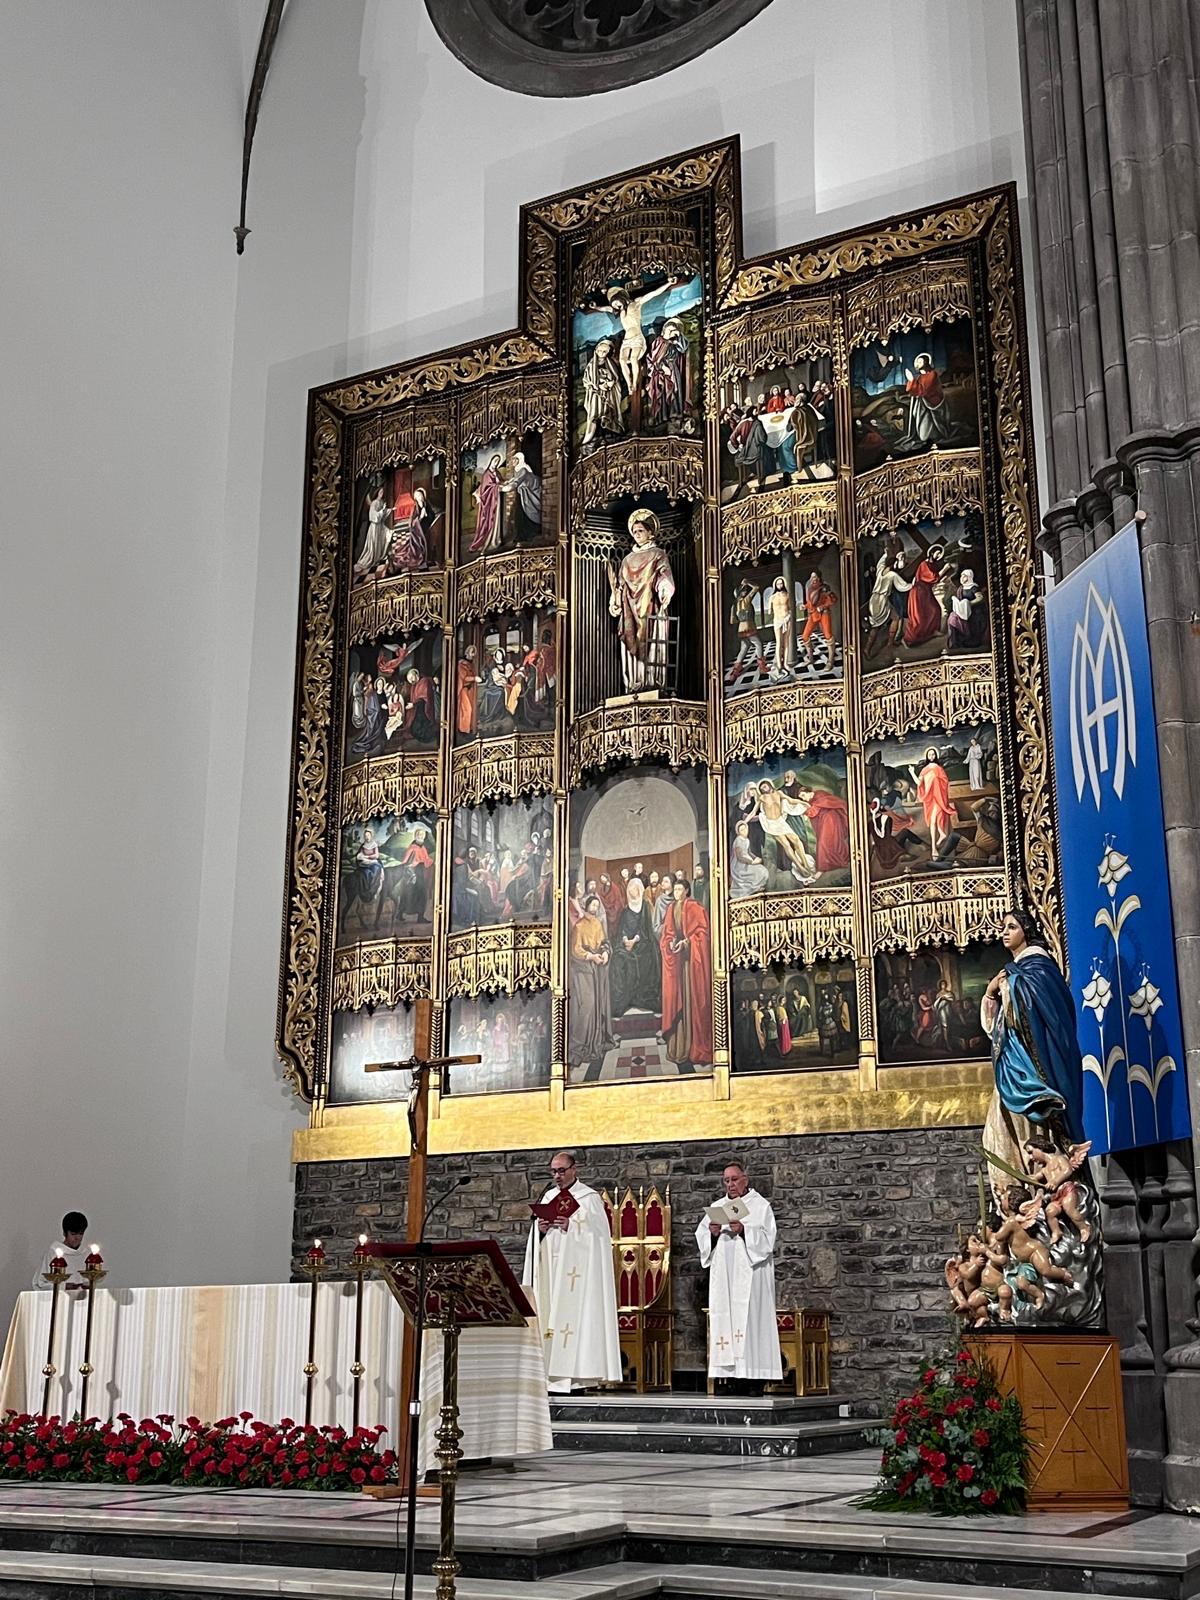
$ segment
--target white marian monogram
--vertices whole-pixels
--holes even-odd
[[[1100,775],[1109,772],[1109,718],[1116,720],[1111,783],[1118,800],[1123,796],[1127,760],[1136,766],[1137,754],[1136,712],[1128,651],[1114,600],[1103,601],[1094,584],[1089,583],[1084,615],[1075,625],[1071,662],[1070,701],[1070,748],[1077,798],[1082,800],[1085,784],[1089,785],[1097,811],[1101,805]],[[1094,622],[1099,628],[1094,649],[1091,638]]]

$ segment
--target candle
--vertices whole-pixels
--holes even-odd
[[[311,1247],[308,1253],[310,1259],[314,1261],[323,1260],[325,1255],[322,1241],[319,1239],[314,1239]]]
[[[86,1259],[86,1266],[98,1267],[103,1265],[103,1259],[98,1244],[93,1243],[89,1248],[89,1253]]]

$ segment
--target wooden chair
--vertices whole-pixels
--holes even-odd
[[[796,1307],[777,1311],[781,1353],[783,1361],[785,1383],[794,1382],[795,1395],[800,1396],[829,1394],[831,1389],[830,1372],[830,1312],[822,1309]]]
[[[616,1203],[606,1191],[601,1191],[612,1233],[618,1312],[618,1324],[624,1385],[641,1393],[671,1389],[674,1318],[670,1270],[671,1205],[669,1185],[663,1196],[653,1187],[648,1196],[640,1188],[636,1198],[629,1187]]]

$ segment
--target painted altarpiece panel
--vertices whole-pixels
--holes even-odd
[[[413,997],[433,1000],[435,1051],[474,1040],[487,1059],[435,1108],[433,1148],[480,1149],[672,1137],[978,1121],[988,1092],[987,1054],[967,1011],[998,957],[999,916],[1010,901],[1033,909],[1053,950],[1061,939],[1036,577],[1024,336],[1014,193],[1003,188],[751,261],[741,259],[738,143],[728,139],[522,208],[519,325],[491,339],[313,391],[278,1048],[312,1109],[297,1159],[404,1152],[407,1135],[394,1084],[360,1082],[365,1051],[403,1053]],[[597,842],[606,804],[624,813],[626,837]],[[631,819],[640,804],[652,831],[639,843]]]

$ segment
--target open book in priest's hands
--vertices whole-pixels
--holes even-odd
[[[561,1190],[547,1202],[530,1203],[530,1210],[534,1217],[551,1224],[561,1221],[567,1221],[579,1208],[579,1203],[569,1190]]]
[[[749,1208],[741,1199],[730,1198],[707,1207],[707,1220],[711,1223],[718,1224],[723,1227],[735,1221],[743,1221],[749,1214]]]

